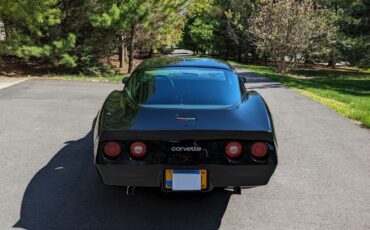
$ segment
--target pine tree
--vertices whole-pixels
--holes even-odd
[[[98,27],[111,28],[117,35],[119,38],[120,60],[121,66],[123,61],[123,48],[127,38],[129,58],[128,69],[130,73],[133,69],[133,64],[135,41],[137,38],[137,31],[140,29],[144,29],[149,36],[153,38],[151,46],[155,46],[153,41],[158,41],[156,36],[154,39],[155,34],[164,35],[172,34],[170,27],[178,22],[175,19],[174,15],[178,14],[186,1],[182,0],[129,0],[127,1],[112,1],[106,2],[104,7],[96,12],[91,18],[92,24]],[[164,30],[163,28],[169,28]]]
[[[6,55],[14,55],[20,58],[27,60],[31,58],[36,58],[42,61],[49,61],[55,66],[61,66],[72,67],[76,66],[76,57],[70,54],[74,48],[76,43],[76,35],[72,33],[62,34],[58,28],[61,22],[61,11],[57,6],[58,0],[29,0],[21,1],[3,0],[0,4],[0,18],[4,24],[6,37],[5,42],[1,44],[0,51]]]

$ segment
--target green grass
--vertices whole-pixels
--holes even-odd
[[[119,74],[111,75],[93,76],[89,76],[80,74],[74,75],[73,74],[69,75],[68,74],[62,75],[49,75],[51,74],[43,76],[40,78],[49,79],[65,80],[84,81],[103,82],[121,82],[124,77],[128,77],[128,74],[123,75]]]
[[[280,82],[284,85],[290,87],[304,95],[325,105],[346,117],[361,122],[362,127],[370,128],[370,75],[367,71],[351,72],[346,72],[335,70],[325,70],[303,69],[291,71],[288,76],[276,73],[275,69],[270,67],[249,65],[235,63],[231,63],[240,68],[245,68],[269,78]]]

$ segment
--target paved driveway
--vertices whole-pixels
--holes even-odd
[[[125,196],[122,188],[106,186],[100,183],[92,163],[92,124],[98,110],[110,90],[122,88],[120,84],[43,80],[29,80],[7,88],[0,90],[0,229],[15,227],[31,229],[227,229],[370,229],[370,132],[357,126],[351,121],[338,115],[325,107],[275,83],[251,74],[241,73],[249,81],[248,88],[253,88],[263,94],[273,114],[279,145],[279,165],[268,186],[243,190],[243,195],[232,195],[228,192],[217,190],[209,194],[181,195],[165,195],[154,189],[137,189],[134,197]]]

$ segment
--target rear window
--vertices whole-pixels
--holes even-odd
[[[170,68],[164,68],[140,70],[134,73],[131,77],[125,89],[126,93],[137,103],[148,106],[157,106],[161,105],[170,106],[176,106],[180,105],[185,106],[202,106],[206,105],[215,106],[225,106],[234,104],[240,100],[241,94],[237,75],[233,71],[221,69],[207,68],[181,67],[172,67]]]

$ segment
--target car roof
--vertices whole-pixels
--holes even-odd
[[[148,59],[142,62],[137,68],[137,70],[142,69],[149,68],[153,68],[176,67],[197,67],[214,68],[232,70],[232,68],[230,64],[224,61],[210,58],[193,57],[185,56],[184,57],[178,56],[175,57],[171,56],[163,56],[161,57],[160,57]]]

